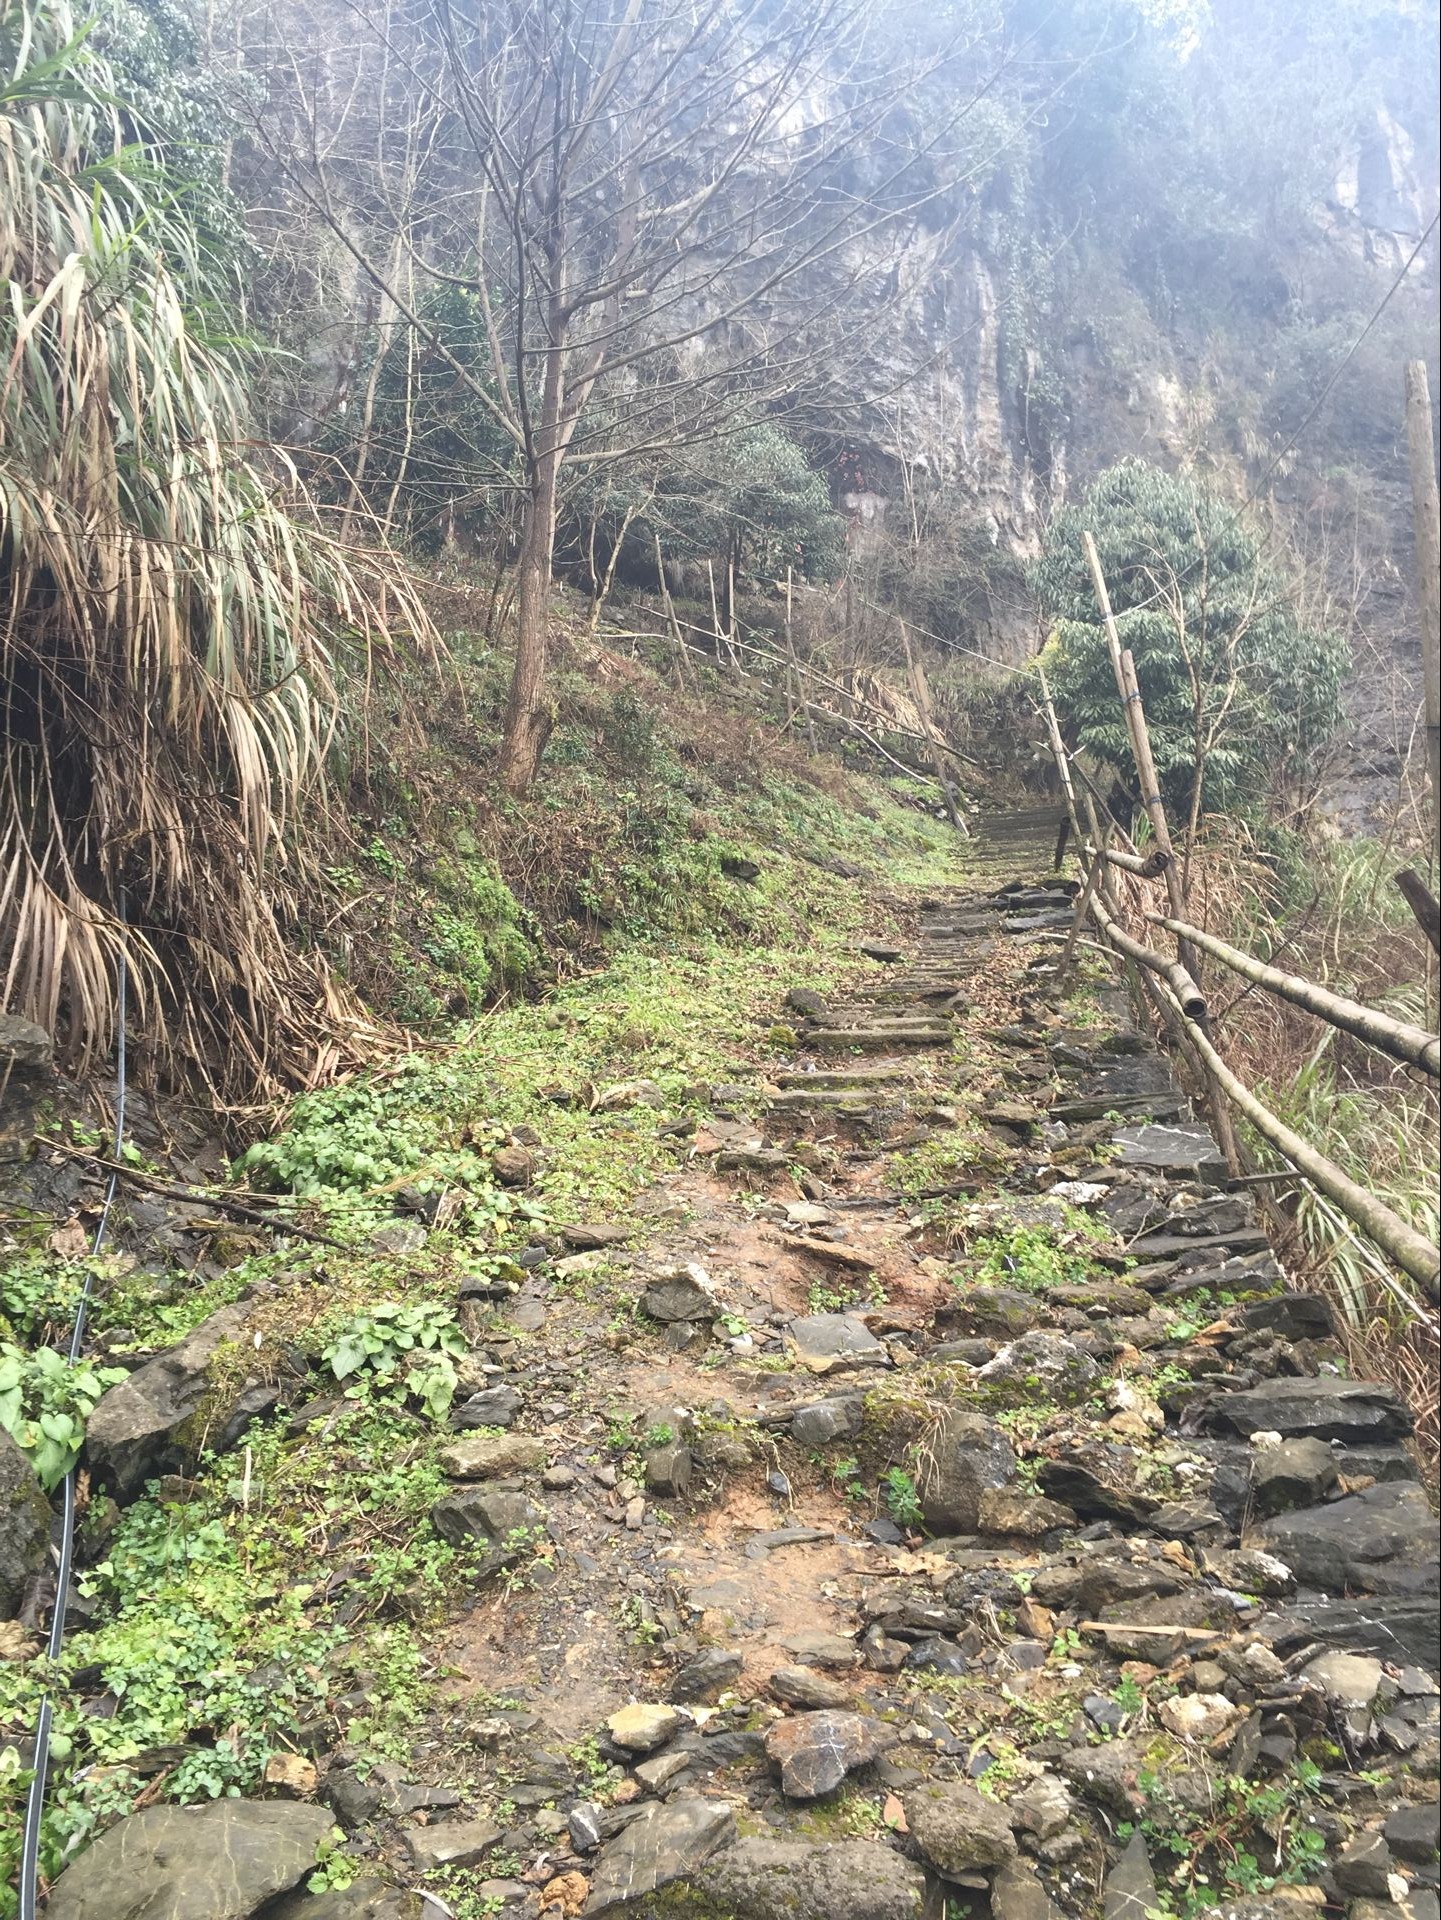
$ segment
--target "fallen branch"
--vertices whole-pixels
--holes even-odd
[[[348,1251],[344,1244],[332,1237],[286,1220],[277,1220],[270,1208],[288,1204],[280,1199],[257,1206],[208,1191],[163,1181],[123,1162],[108,1158],[89,1150],[76,1148],[50,1137],[37,1135],[40,1144],[71,1159],[87,1161],[107,1174],[112,1174],[156,1195],[216,1208],[223,1213],[277,1230],[289,1235]]]

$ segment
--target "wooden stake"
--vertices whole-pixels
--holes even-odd
[[[953,828],[964,837],[969,837],[968,830],[957,809],[945,763],[944,753],[930,707],[929,695],[911,645],[905,620],[899,620],[899,625],[912,693],[929,747],[933,769],[942,789],[947,813]]]
[[[1441,818],[1441,516],[1427,374],[1424,362],[1414,359],[1406,367],[1406,418],[1415,531],[1428,757],[1433,835]]]
[[[1399,871],[1394,877],[1395,882],[1436,953],[1441,954],[1441,905],[1417,872],[1410,868]]]

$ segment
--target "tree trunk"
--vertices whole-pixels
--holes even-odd
[[[518,572],[516,657],[504,721],[499,770],[504,787],[515,797],[524,798],[533,783],[554,721],[545,700],[549,604],[556,517],[557,484],[562,453],[563,352],[553,338],[547,359],[533,447],[524,533]]]

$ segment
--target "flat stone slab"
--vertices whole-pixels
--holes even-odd
[[[1278,1432],[1288,1439],[1311,1438],[1322,1441],[1391,1441],[1406,1437],[1415,1425],[1410,1410],[1390,1386],[1331,1375],[1270,1380],[1253,1389],[1212,1394],[1198,1415],[1202,1430],[1248,1436],[1256,1432]]]
[[[1205,1128],[1176,1125],[1151,1124],[1123,1127],[1116,1130],[1112,1140],[1119,1148],[1119,1164],[1181,1175],[1192,1175],[1215,1185],[1229,1177],[1229,1170],[1210,1133]]]
[[[817,1375],[850,1368],[886,1366],[890,1360],[886,1349],[857,1314],[819,1314],[792,1321],[785,1331],[785,1341],[805,1368]]]
[[[116,1920],[117,1915],[143,1914],[147,1920],[245,1920],[268,1900],[292,1888],[316,1866],[319,1846],[330,1834],[334,1816],[326,1809],[294,1802],[255,1802],[224,1798],[203,1807],[154,1806],[128,1816],[100,1836],[56,1881],[47,1909],[48,1920]]]
[[[725,1801],[680,1797],[650,1806],[601,1851],[584,1914],[590,1920],[619,1913],[678,1880],[690,1876],[735,1835],[733,1808]]]

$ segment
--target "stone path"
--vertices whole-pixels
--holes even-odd
[[[978,890],[914,901],[912,940],[864,943],[867,971],[831,1002],[798,980],[777,1016],[796,1042],[770,1079],[716,1089],[687,1165],[648,1194],[631,1244],[547,1245],[518,1302],[471,1302],[477,1437],[458,1439],[437,1524],[487,1543],[490,1575],[437,1651],[455,1677],[446,1713],[405,1765],[363,1766],[343,1750],[327,1756],[319,1792],[365,1856],[404,1882],[445,1863],[456,1916],[687,1915],[696,1920],[1055,1920],[1059,1913],[1123,1920],[1220,1901],[1233,1920],[1302,1920],[1323,1905],[1359,1920],[1436,1920],[1438,1725],[1435,1526],[1406,1444],[1411,1416],[1389,1389],[1345,1377],[1325,1301],[1289,1287],[1252,1210],[1110,983],[1069,992],[1055,970],[1072,887],[1047,877],[1057,816],[1012,816],[977,851]],[[378,1889],[285,1908],[285,1920],[406,1920],[415,1905]]]

